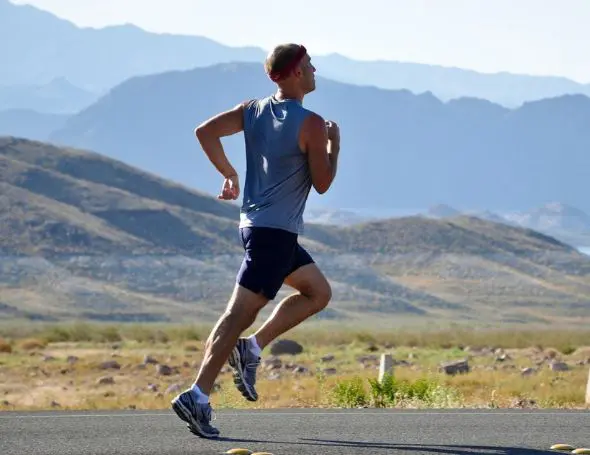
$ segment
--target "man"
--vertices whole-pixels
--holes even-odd
[[[304,46],[284,43],[270,52],[265,62],[265,69],[269,77],[278,86],[275,94],[260,100],[250,100],[211,118],[197,127],[195,133],[205,153],[225,179],[218,199],[236,200],[241,192],[237,173],[225,155],[220,138],[244,131],[247,167],[239,227],[245,255],[237,276],[234,290],[225,311],[216,324],[206,342],[203,360],[194,385],[171,401],[173,409],[194,434],[206,438],[216,438],[220,431],[211,425],[210,391],[224,363],[228,360],[234,372],[234,381],[238,389],[247,400],[256,401],[258,397],[255,387],[256,373],[262,350],[274,339],[323,309],[332,297],[330,285],[309,254],[297,243],[303,227],[302,216],[311,187],[321,194],[327,191],[335,178],[339,151],[339,130],[337,125],[306,109],[302,104],[304,96],[315,89],[314,68]],[[240,337],[254,322],[260,310],[274,297],[284,283],[298,291],[280,302],[270,317],[255,334],[247,338]]]

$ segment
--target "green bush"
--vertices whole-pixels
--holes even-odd
[[[376,379],[369,378],[366,385],[358,376],[352,379],[340,381],[336,384],[332,391],[333,400],[336,405],[342,407],[350,407],[369,406],[381,408],[409,405],[433,407],[447,407],[458,406],[461,400],[458,392],[451,388],[443,386],[434,380],[427,378],[420,378],[414,381],[398,379],[391,375],[385,375],[381,383]],[[368,391],[366,386],[368,383]]]

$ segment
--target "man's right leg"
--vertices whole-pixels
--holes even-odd
[[[210,425],[211,415],[211,407],[209,403],[209,396],[213,385],[223,365],[228,359],[241,333],[253,324],[260,310],[269,300],[263,295],[252,291],[237,283],[231,298],[224,313],[219,319],[206,342],[204,356],[195,382],[191,388],[177,396],[172,402],[173,409],[182,420],[186,421],[192,432],[202,437],[209,438],[218,437],[219,431]]]

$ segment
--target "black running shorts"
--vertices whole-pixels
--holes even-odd
[[[282,229],[263,227],[245,227],[240,229],[240,236],[245,252],[243,260],[236,279],[238,284],[256,293],[262,292],[269,300],[273,300],[283,284],[285,278],[302,266],[315,262],[311,256],[298,242],[298,235]]]

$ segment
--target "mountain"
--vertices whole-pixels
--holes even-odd
[[[484,207],[493,212],[523,210],[557,200],[590,212],[590,200],[587,196],[590,176],[590,131],[586,126],[590,121],[590,98],[574,95],[528,103],[517,109],[508,109],[486,101],[471,99],[443,102],[430,94],[416,95],[409,92],[357,86],[318,78],[316,91],[306,99],[306,106],[339,123],[342,137],[342,148],[338,174],[333,188],[321,197],[314,193],[310,200],[310,209],[322,205],[329,208],[411,209],[431,206],[439,201],[472,210]],[[69,118],[64,127],[54,132],[49,139],[59,144],[91,149],[151,172],[209,193],[218,192],[220,177],[200,149],[193,133],[194,127],[208,117],[245,99],[272,94],[274,85],[264,76],[262,64],[234,63],[133,78],[116,87],[85,111]],[[242,135],[224,139],[229,158],[244,176],[245,164]]]
[[[261,63],[268,51],[255,47],[235,48],[223,45],[205,37],[150,33],[130,24],[99,28],[81,28],[50,13],[28,5],[15,5],[6,0],[0,0],[0,57],[11,64],[0,67],[0,85],[14,85],[19,84],[44,85],[56,78],[65,78],[75,86],[94,92],[102,92],[131,77],[174,70],[184,70],[218,63],[240,61]],[[320,75],[343,82],[393,89],[406,89],[417,94],[430,92],[442,100],[469,97],[482,98],[510,107],[516,107],[524,102],[568,94],[590,94],[590,87],[562,77],[542,77],[504,73],[485,74],[463,69],[395,61],[356,61],[337,54],[323,56],[313,55]],[[21,101],[11,107],[40,109],[39,105],[31,105]],[[67,98],[59,111],[68,110],[72,99]]]
[[[213,321],[224,308],[243,254],[237,236],[238,207],[95,153],[12,137],[2,137],[0,147],[0,318],[43,320],[80,319],[118,321]],[[440,220],[417,217],[407,217],[342,227],[309,224],[301,242],[308,248],[333,285],[333,304],[320,314],[319,318],[396,323],[446,321],[474,324],[504,323],[585,324],[590,323],[590,258],[563,243],[534,231],[467,217]]]
[[[0,57],[11,65],[2,65],[0,71],[0,85],[28,84],[33,85],[45,84],[56,78],[65,78],[76,87],[95,92],[102,92],[132,76],[162,72],[172,69],[185,69],[222,62],[237,61],[262,61],[266,53],[260,49],[251,47],[235,48],[225,46],[204,37],[149,33],[133,25],[112,26],[99,29],[79,27],[50,13],[28,5],[15,5],[7,0],[0,0]]]
[[[27,109],[10,109],[6,110],[0,110],[0,135],[12,135],[20,137],[24,137],[35,140],[45,140],[50,136],[52,132],[61,128],[64,126],[69,116],[65,114],[43,113]]]
[[[561,203],[553,202],[527,211],[506,213],[503,218],[516,225],[533,229],[561,239],[563,241],[575,246],[590,246],[590,215],[575,207]]]
[[[0,86],[0,110],[30,110],[42,113],[63,114],[71,114],[79,111],[91,104],[98,99],[99,95],[82,89],[73,85],[63,78],[56,78],[45,84],[37,85],[16,84],[8,86]]]
[[[482,73],[471,70],[433,65],[383,60],[365,61],[354,60],[338,54],[334,53],[314,60],[318,62],[321,74],[325,77],[344,82],[361,85],[371,85],[388,89],[407,89],[417,94],[430,92],[443,101],[467,97],[485,99],[507,107],[517,107],[528,101],[533,101],[570,94],[581,94],[590,95],[590,84],[581,84],[565,77],[547,76],[534,76],[504,72],[492,73]]]

